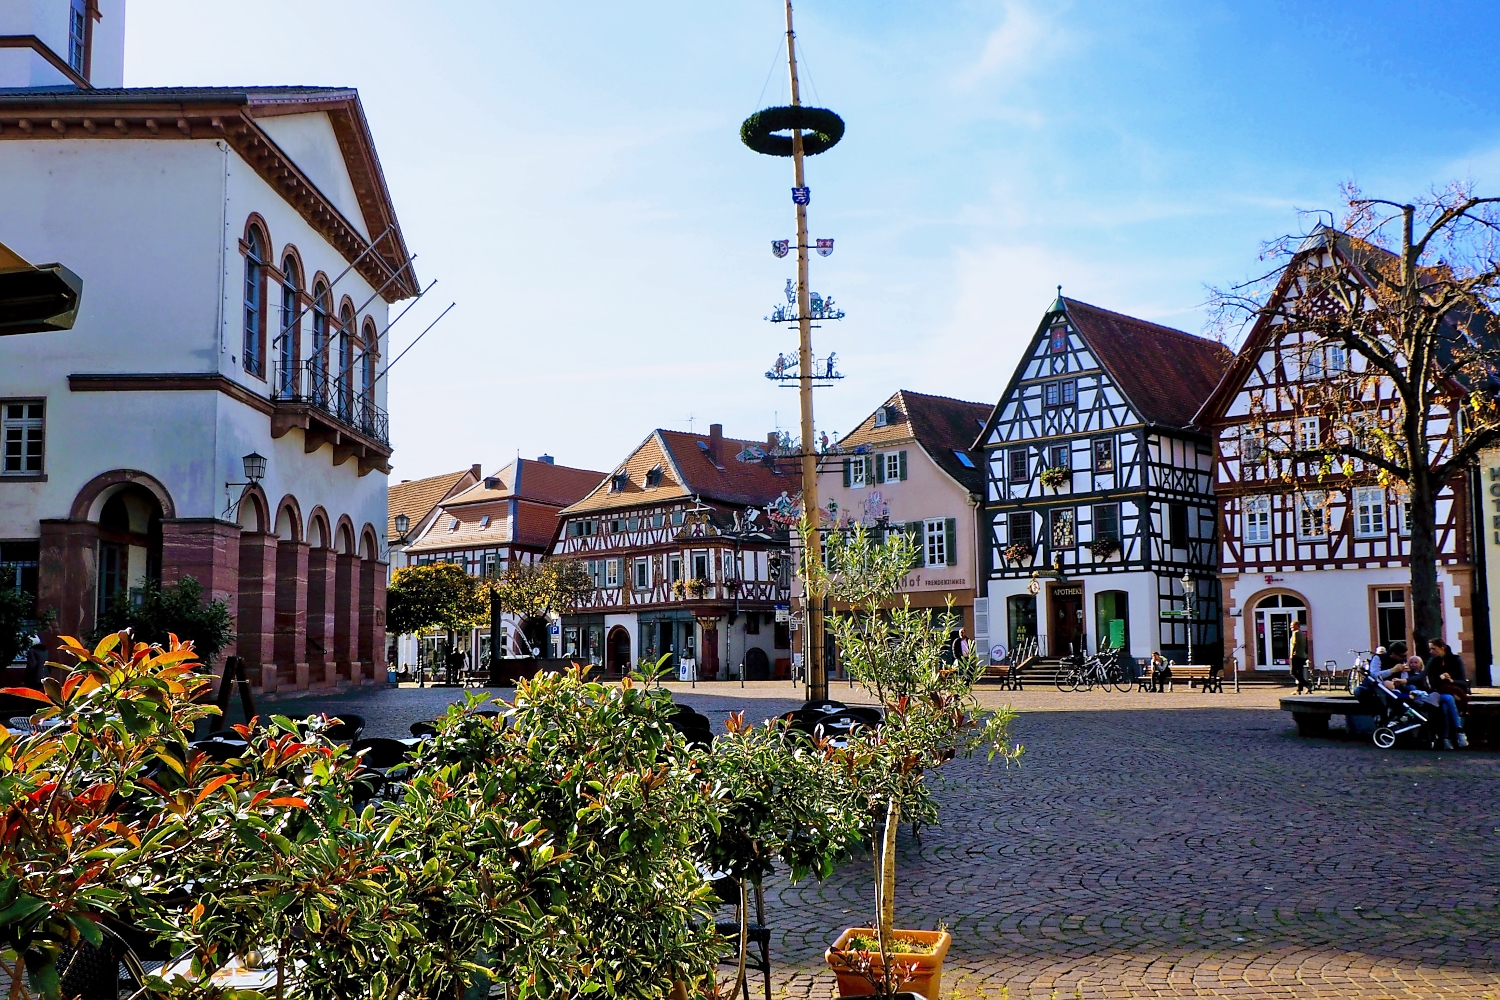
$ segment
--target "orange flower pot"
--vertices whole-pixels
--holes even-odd
[[[921,954],[891,951],[887,953],[892,961],[905,965],[916,964],[916,976],[908,982],[900,985],[900,989],[920,994],[930,1000],[940,1000],[942,964],[953,940],[948,930],[932,931],[895,929],[895,935],[935,946],[931,954]],[[840,995],[845,997],[866,996],[872,992],[872,986],[864,977],[854,972],[835,952],[847,949],[850,939],[861,935],[874,938],[877,933],[873,928],[848,928],[825,953],[825,959],[836,974]],[[878,974],[884,971],[879,954],[871,954],[872,971]]]

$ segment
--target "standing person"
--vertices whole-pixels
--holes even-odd
[[[1302,694],[1305,688],[1308,693],[1312,693],[1312,686],[1307,674],[1308,652],[1308,641],[1301,622],[1296,620],[1292,625],[1293,633],[1291,639],[1291,671],[1296,681],[1296,694]]]
[[[971,644],[966,633],[966,629],[960,628],[957,634],[953,639],[951,643],[951,652],[955,661],[961,659],[969,654],[971,648]]]
[[[32,636],[32,644],[27,650],[25,657],[25,686],[29,688],[41,688],[43,679],[47,674],[46,666],[48,656],[46,647],[39,636]]]

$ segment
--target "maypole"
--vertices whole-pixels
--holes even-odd
[[[814,440],[813,386],[836,378],[831,354],[825,377],[818,377],[811,339],[815,309],[819,318],[834,318],[831,301],[813,300],[809,285],[809,248],[807,213],[811,192],[805,181],[804,160],[835,145],[843,135],[843,120],[827,109],[805,107],[801,103],[791,0],[785,0],[786,29],[791,106],[764,109],[744,121],[740,138],[757,153],[792,157],[794,172],[793,198],[796,222],[797,278],[795,300],[799,339],[795,380],[799,389],[802,505],[808,530],[803,540],[805,558],[816,558],[821,551],[821,532],[817,477],[818,456]],[[828,698],[827,666],[824,654],[824,609],[821,601],[806,601],[803,639],[808,701]],[[832,249],[832,240],[819,240],[819,252],[826,256]],[[786,250],[784,242],[773,242],[773,252],[782,257]],[[790,130],[790,139],[772,134]],[[793,318],[778,310],[779,321]],[[777,377],[785,379],[779,363]]]

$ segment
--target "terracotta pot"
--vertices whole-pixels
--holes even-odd
[[[894,934],[936,946],[932,954],[920,954],[891,951],[887,954],[892,960],[904,964],[914,963],[918,966],[915,978],[901,985],[903,989],[933,1000],[940,1000],[942,964],[953,940],[949,931],[928,931],[895,929]],[[869,996],[872,985],[863,977],[850,970],[846,964],[835,956],[835,950],[845,950],[853,937],[862,935],[874,938],[877,933],[873,928],[848,928],[825,953],[825,959],[836,974],[840,995],[847,998]],[[871,954],[872,970],[877,973],[883,971],[879,954]]]

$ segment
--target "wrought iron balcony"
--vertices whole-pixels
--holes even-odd
[[[273,418],[273,437],[279,437],[292,427],[300,427],[307,433],[307,452],[313,452],[324,443],[334,444],[336,465],[352,457],[360,458],[362,474],[372,468],[384,468],[384,461],[390,454],[388,415],[372,398],[355,390],[352,384],[353,371],[341,375],[319,359],[300,362],[279,362],[275,365],[271,385],[277,416]]]

